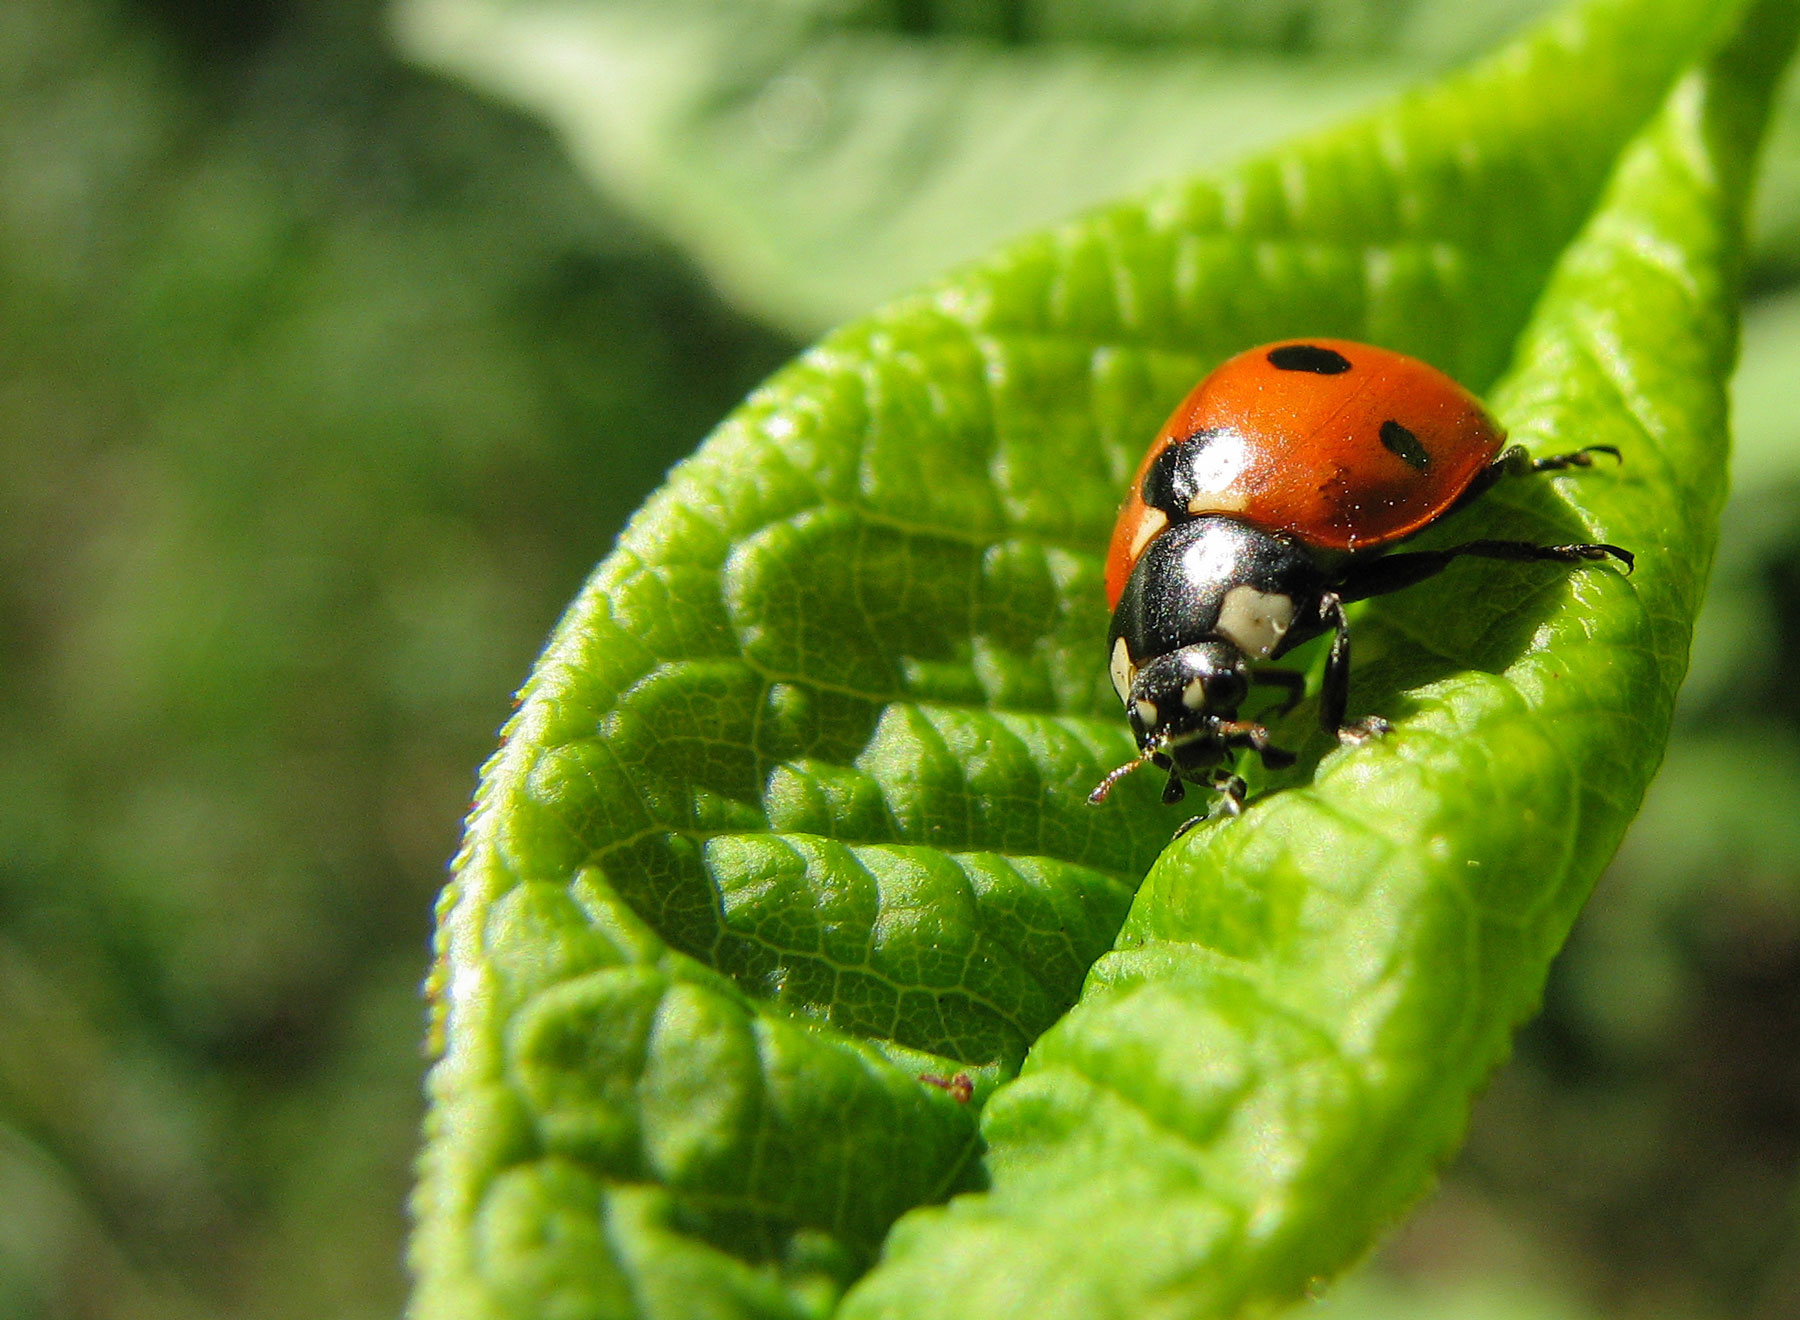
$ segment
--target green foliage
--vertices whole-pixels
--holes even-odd
[[[639,513],[554,635],[484,781],[443,917],[436,993],[446,1015],[418,1207],[419,1316],[827,1314],[908,1209],[975,1193],[906,1220],[844,1307],[854,1315],[997,1314],[1223,1315],[1292,1298],[1363,1250],[1444,1158],[1659,758],[1722,503],[1723,385],[1733,353],[1738,213],[1767,95],[1793,34],[1791,5],[1760,5],[1739,45],[1699,72],[1720,17],[1705,5],[1615,0],[1567,16],[1503,56],[1347,128],[1016,245],[945,284],[841,330],[759,390]],[[1464,568],[1364,616],[1356,698],[1400,723],[1386,742],[1306,762],[1238,822],[1192,833],[1155,861],[1171,824],[1142,783],[1092,813],[1083,790],[1129,747],[1100,663],[1099,558],[1120,484],[1162,413],[1205,367],[1247,343],[1298,332],[1368,338],[1413,351],[1496,393],[1501,418],[1533,448],[1616,442],[1627,468],[1506,490],[1451,530],[1618,540],[1641,552],[1640,574]],[[960,1069],[977,1079],[973,1106],[918,1080]]]
[[[547,628],[618,525],[675,458],[792,347],[728,313],[657,247],[595,205],[540,133],[392,60],[369,0],[316,0],[304,6],[7,0],[0,12],[0,842],[0,1315],[25,1320],[104,1315],[181,1320],[392,1317],[404,1299],[404,1207],[421,1112],[418,984],[432,906],[482,756]]]
[[[815,334],[1013,236],[1140,187],[1235,159],[1470,56],[1549,7],[1547,0],[1296,0],[1282,4],[1189,0],[891,3],[848,4],[840,0],[753,0],[731,5],[604,0],[557,3],[490,0],[397,0],[398,33],[411,56],[522,106],[556,128],[587,177],[689,251],[744,308],[798,333]],[[1800,270],[1800,81],[1792,81],[1773,125],[1774,142],[1755,208],[1753,259],[1758,280],[1792,280]]]
[[[1335,0],[1248,4],[1151,0],[1126,5],[953,0],[929,5],[825,0],[513,2],[509,0],[399,0],[399,34],[409,54],[527,108],[556,128],[587,175],[691,251],[739,301],[787,329],[815,334],[1009,238],[1159,181],[1225,162],[1330,120],[1475,51],[1548,4],[1543,0],[1430,4]]]
[[[663,469],[792,348],[719,307],[675,249],[727,270],[613,174],[592,176],[637,222],[597,201],[537,128],[397,65],[375,0],[13,0],[0,6],[0,579],[0,1313],[9,1316],[392,1316],[405,1285],[397,1258],[418,1115],[419,953],[471,772],[556,611]],[[1789,1115],[1800,1102],[1790,1043],[1800,1031],[1800,550],[1792,353],[1800,104],[1790,80],[1756,207],[1733,496],[1667,767],[1555,968],[1544,1008],[1479,1106],[1465,1152],[1377,1265],[1380,1273],[1482,1274],[1475,1289],[1366,1287],[1332,1299],[1344,1315],[1800,1315]],[[820,12],[847,69],[921,95],[910,119],[794,44],[770,75],[809,78],[869,153],[862,168],[827,140],[781,157],[810,179],[736,197],[768,217],[711,226],[715,243],[819,224],[818,251],[766,246],[768,297],[738,280],[739,311],[768,318],[790,287],[807,289],[813,326],[1047,217],[1208,160],[1252,129],[1274,139],[1320,114],[1302,104],[1314,86],[1337,104],[1424,76],[1513,26],[1536,0],[887,1]],[[758,173],[750,134],[683,167],[703,197]],[[1252,115],[1180,78],[1188,66],[1232,77]],[[794,1257],[821,1279],[853,1270],[803,1235]],[[661,169],[700,144],[685,131],[666,134],[646,164]],[[731,97],[700,95],[690,125],[731,124]],[[808,112],[804,86],[787,79],[769,109]],[[901,211],[917,218],[904,245],[880,237]]]
[[[1036,1046],[1026,1077],[994,1099],[983,1119],[996,1191],[910,1225],[848,1313],[913,1315],[934,1290],[1019,1299],[994,1308],[1013,1315],[1092,1314],[1055,1291],[1073,1273],[1126,1315],[1176,1293],[1182,1314],[1222,1314],[1300,1293],[1309,1280],[1339,1268],[1417,1191],[1465,1126],[1467,1097],[1504,1055],[1511,1030],[1537,1003],[1548,962],[1633,811],[1659,757],[1722,501],[1723,382],[1732,352],[1733,227],[1754,124],[1773,68],[1733,58],[1678,88],[1666,113],[1623,160],[1613,185],[1545,291],[1496,404],[1516,437],[1537,448],[1569,435],[1617,445],[1649,473],[1611,486],[1583,482],[1556,502],[1521,492],[1474,515],[1458,534],[1530,527],[1535,539],[1629,539],[1646,565],[1633,582],[1588,574],[1550,588],[1519,573],[1473,600],[1413,593],[1369,611],[1377,662],[1365,672],[1365,700],[1410,717],[1382,754],[1345,756],[1235,829],[1205,832],[1168,851],[1148,879],[1114,953],[1097,966],[1079,1006]],[[1153,1230],[1174,1218],[1206,1229],[1153,1249]]]

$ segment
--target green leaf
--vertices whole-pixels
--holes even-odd
[[[1011,1315],[1214,1314],[1291,1298],[1365,1248],[1442,1157],[1657,760],[1712,540],[1731,340],[1736,211],[1765,89],[1793,27],[1789,4],[1764,4],[1755,54],[1690,79],[1618,164],[1721,18],[1706,4],[1609,0],[1579,10],[1479,68],[1344,129],[1036,238],[832,336],[757,392],[640,512],[556,631],[484,780],[443,910],[435,993],[442,1017],[414,1251],[418,1316],[826,1315],[861,1274],[848,1315],[936,1315],[947,1307]],[[1564,539],[1605,533],[1641,552],[1639,575],[1466,565],[1360,621],[1356,698],[1400,723],[1384,743],[1309,761],[1236,823],[1190,833],[1155,864],[1173,823],[1149,784],[1125,784],[1104,812],[1086,807],[1085,790],[1131,747],[1104,672],[1099,560],[1124,478],[1165,411],[1205,368],[1246,344],[1297,332],[1371,339],[1418,353],[1483,386],[1517,355],[1496,403],[1518,437],[1539,448],[1618,442],[1627,466],[1502,491],[1451,529]],[[973,1104],[920,1078],[972,1075]]]
[[[1521,570],[1384,600],[1364,618],[1363,700],[1405,721],[1386,744],[1329,758],[1310,785],[1275,795],[1233,828],[1194,832],[1165,853],[1147,880],[1115,951],[1096,965],[1079,1005],[1036,1045],[1023,1078],[994,1098],[983,1119],[994,1190],[902,1224],[886,1262],[851,1296],[847,1316],[918,1315],[931,1294],[981,1299],[984,1313],[1032,1316],[1150,1313],[1228,1315],[1296,1296],[1364,1251],[1373,1234],[1418,1195],[1466,1125],[1469,1097],[1506,1053],[1511,1031],[1536,1006],[1548,964],[1637,806],[1661,754],[1724,499],[1724,390],[1734,351],[1738,213],[1766,94],[1794,38],[1793,6],[1761,5],[1747,25],[1751,35],[1677,88],[1663,114],[1626,156],[1593,219],[1559,262],[1494,403],[1515,439],[1536,450],[1611,443],[1627,455],[1629,478],[1510,489],[1455,526],[1456,539],[1485,534],[1625,542],[1640,556],[1636,577],[1586,572],[1555,581]]]
[[[741,304],[800,334],[815,334],[1017,234],[1154,183],[1229,160],[1335,118],[1471,52],[1547,0],[1414,6],[1364,0],[1234,4],[1150,0],[1130,5],[945,3],[932,6],[931,31],[901,30],[884,11],[899,7],[820,0],[750,0],[728,5],[670,0],[401,0],[397,28],[409,56],[515,102],[554,126],[587,176],[692,253]]]

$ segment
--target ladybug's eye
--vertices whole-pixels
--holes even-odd
[[[1207,705],[1215,712],[1235,711],[1247,697],[1247,683],[1234,669],[1211,674],[1205,681]]]
[[[1216,714],[1234,712],[1247,696],[1247,683],[1235,670],[1225,669],[1205,673],[1189,678],[1182,691],[1182,702],[1188,709]]]

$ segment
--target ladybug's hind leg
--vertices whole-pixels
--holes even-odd
[[[1633,553],[1611,543],[1577,543],[1547,546],[1523,541],[1484,539],[1436,550],[1392,554],[1352,566],[1345,572],[1336,590],[1324,599],[1338,602],[1337,616],[1341,619],[1341,604],[1390,593],[1432,578],[1456,559],[1465,556],[1516,562],[1558,562],[1575,564],[1613,559],[1623,564],[1628,574],[1636,566]],[[1341,640],[1344,625],[1336,622],[1323,601],[1320,614],[1327,626],[1338,628]]]
[[[1609,445],[1595,445],[1562,454],[1535,459],[1521,446],[1514,445],[1507,448],[1466,487],[1447,512],[1459,510],[1479,497],[1503,478],[1594,466],[1593,454],[1605,454],[1622,463],[1622,457],[1618,449]]]

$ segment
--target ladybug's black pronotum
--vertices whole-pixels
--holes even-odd
[[[1459,557],[1574,563],[1615,559],[1632,569],[1632,554],[1605,542],[1544,546],[1522,541],[1478,539],[1442,550],[1389,554],[1388,548],[1471,501],[1504,476],[1591,466],[1594,453],[1620,454],[1603,444],[1535,461],[1520,447],[1503,448],[1505,435],[1474,396],[1439,371],[1405,355],[1355,342],[1321,339],[1270,344],[1241,353],[1207,376],[1179,406],[1152,442],[1121,510],[1106,563],[1105,586],[1114,614],[1108,642],[1110,673],[1141,753],[1106,776],[1089,797],[1098,804],[1122,776],[1149,762],[1169,772],[1163,801],[1181,801],[1185,781],[1213,786],[1230,814],[1240,809],[1246,786],[1229,766],[1236,752],[1249,748],[1273,768],[1292,764],[1293,755],[1272,745],[1265,727],[1237,717],[1253,683],[1284,688],[1291,706],[1304,687],[1301,674],[1260,665],[1325,632],[1333,632],[1318,712],[1323,728],[1350,743],[1388,730],[1380,716],[1345,722],[1350,654],[1344,605],[1422,582]]]

